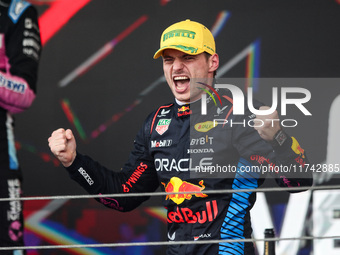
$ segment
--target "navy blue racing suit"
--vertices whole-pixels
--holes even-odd
[[[86,189],[91,194],[154,192],[158,187],[167,192],[197,192],[190,194],[170,194],[164,197],[164,206],[167,210],[168,234],[169,241],[189,241],[251,238],[252,231],[249,212],[256,199],[256,192],[205,194],[206,191],[249,189],[256,189],[263,183],[265,176],[264,171],[259,171],[260,167],[269,166],[274,170],[271,175],[281,187],[308,186],[312,184],[311,174],[304,176],[281,171],[279,166],[296,167],[302,170],[308,159],[295,138],[289,137],[280,144],[270,144],[261,138],[250,122],[255,116],[247,109],[244,115],[234,115],[232,111],[232,97],[227,94],[222,100],[223,106],[216,107],[210,100],[207,107],[207,115],[200,114],[200,101],[186,105],[180,105],[176,102],[162,106],[156,111],[149,115],[136,137],[133,150],[128,161],[120,172],[111,171],[88,157],[78,153],[74,162],[67,169],[71,177]],[[231,243],[175,245],[168,245],[167,254],[197,254],[255,254],[253,244],[249,242]],[[98,198],[103,205],[122,211],[133,210],[149,197]]]

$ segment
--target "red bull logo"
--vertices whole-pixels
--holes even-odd
[[[190,108],[189,106],[183,106],[177,110],[179,111],[177,112],[184,112],[191,109]]]
[[[169,211],[167,216],[167,222],[170,223],[182,223],[197,224],[195,223],[203,224],[207,222],[211,222],[215,220],[218,214],[218,209],[217,202],[218,201],[215,200],[211,201],[207,201],[205,204],[205,208],[203,207],[201,211],[193,211],[192,209],[188,208],[181,208],[177,206],[177,208],[173,211]]]
[[[180,117],[185,115],[189,115],[193,112],[191,111],[189,106],[183,106],[179,108],[178,109],[178,114],[177,112],[178,117]]]
[[[202,198],[209,196],[201,192],[206,188],[203,184],[203,180],[200,181],[198,186],[189,182],[183,181],[179,178],[177,177],[173,177],[169,180],[171,181],[166,185],[162,182],[165,188],[165,192],[169,193],[176,192],[198,192],[198,193],[189,194],[191,193],[182,194],[171,194],[166,196],[166,200],[170,199],[177,204],[181,204],[182,203],[187,199],[189,200],[194,196]]]
[[[304,149],[302,148],[301,147],[298,142],[293,136],[292,138],[293,142],[291,147],[294,152],[299,155],[303,158],[305,158],[304,153]]]
[[[302,154],[304,154],[304,149],[301,148],[300,145],[297,147],[297,150]]]

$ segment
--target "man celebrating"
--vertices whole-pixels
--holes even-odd
[[[111,171],[90,158],[77,152],[75,139],[71,130],[59,129],[53,132],[49,140],[50,149],[68,171],[71,177],[91,194],[154,192],[159,186],[166,192],[188,192],[184,194],[170,194],[165,197],[164,204],[168,211],[168,238],[172,241],[239,239],[251,238],[250,210],[255,202],[255,192],[219,194],[205,194],[206,191],[225,189],[255,189],[263,183],[264,175],[257,171],[252,172],[244,170],[267,163],[270,167],[292,165],[301,167],[307,160],[296,139],[287,135],[277,122],[267,122],[263,125],[257,125],[256,130],[252,127],[217,125],[211,121],[211,114],[216,114],[216,107],[207,99],[207,115],[203,115],[197,110],[201,104],[201,97],[211,90],[215,92],[211,84],[219,65],[219,58],[216,52],[214,37],[203,24],[188,20],[172,24],[162,34],[159,50],[155,53],[154,58],[162,57],[165,78],[175,98],[174,103],[162,106],[147,117],[134,142],[134,148],[130,155],[129,159],[120,172]],[[245,242],[200,244],[168,245],[167,254],[254,254],[253,243]],[[100,202],[109,207],[122,211],[133,210],[149,197],[129,197],[127,198],[99,198]],[[218,112],[220,119],[237,122],[253,120],[255,118],[247,108],[244,116],[235,115],[231,112],[233,100],[229,91],[220,99],[226,110]],[[311,178],[300,178],[273,170],[272,174],[281,187],[308,186],[312,184]],[[207,165],[209,169],[218,164],[232,170],[224,175],[201,174]],[[278,114],[275,112],[266,119],[278,119]]]

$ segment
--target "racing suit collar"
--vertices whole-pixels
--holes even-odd
[[[192,112],[192,107],[194,106],[198,106],[198,105],[201,100],[202,99],[199,99],[193,102],[188,103],[184,103],[176,99],[175,98],[175,102],[176,116],[181,118],[190,116],[191,115],[193,111]],[[195,107],[196,110],[197,107]]]

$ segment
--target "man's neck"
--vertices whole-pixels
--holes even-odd
[[[175,99],[176,103],[181,106],[186,104],[190,104],[196,102],[200,100],[200,98],[191,102],[183,102],[179,101],[176,97]]]
[[[176,97],[175,99],[176,103],[181,106],[187,104],[189,104],[184,102],[179,101]]]

